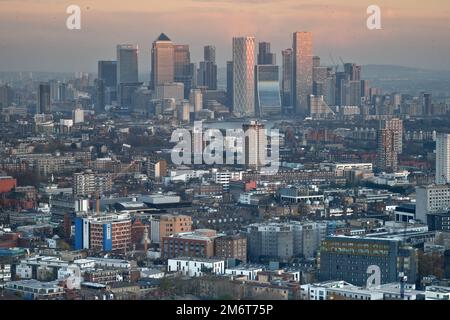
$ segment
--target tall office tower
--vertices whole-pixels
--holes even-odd
[[[13,91],[10,86],[6,85],[2,85],[1,87],[0,85],[0,109],[10,106],[13,101],[14,92]]]
[[[117,45],[117,83],[118,87],[117,94],[117,99],[122,106],[131,106],[131,98],[134,91],[139,87],[138,74],[138,47],[135,45],[126,44],[124,45]]]
[[[439,133],[436,137],[436,184],[440,185],[445,184],[450,184],[450,134]]]
[[[340,74],[339,78],[339,82],[337,82],[338,90],[340,93],[339,100],[339,105],[356,106],[361,106],[361,66],[357,65],[353,63],[344,63],[344,75]]]
[[[204,61],[200,62],[198,77],[198,85],[206,87],[209,90],[217,90],[217,66],[215,61],[216,57],[216,50],[214,46],[204,46]]]
[[[344,71],[348,76],[349,80],[356,81],[360,81],[361,79],[361,66],[357,65],[353,63],[345,63],[344,66]]]
[[[279,79],[279,67],[275,65],[257,65],[255,68],[255,105],[258,113],[261,117],[274,116],[279,116],[281,113],[281,101]]]
[[[272,54],[270,48],[270,43],[268,42],[261,42],[258,44],[259,48],[257,59],[258,65],[275,65],[276,63],[276,56],[273,52]]]
[[[381,121],[381,129],[388,129],[393,131],[394,133],[394,138],[395,146],[394,144],[395,149],[398,154],[401,154],[403,150],[403,122],[401,119],[395,118],[385,120]]]
[[[153,42],[152,49],[152,64],[151,77],[152,89],[155,90],[157,86],[161,85],[165,83],[169,83],[174,82],[174,78],[175,74],[174,65],[175,60],[174,55],[174,46],[171,40],[163,33]]]
[[[126,44],[122,45],[117,45],[117,85],[123,84],[138,83],[138,47],[135,45]]]
[[[335,75],[335,105],[340,106],[344,105],[343,104],[343,96],[345,93],[344,86],[346,82],[346,81],[350,80],[347,73],[343,72],[336,72]]]
[[[191,106],[193,106],[193,111],[196,113],[201,112],[203,108],[203,95],[200,89],[191,89],[189,99]]]
[[[312,93],[313,85],[313,38],[311,32],[295,32],[293,35],[293,88],[294,105],[296,114],[304,116],[308,114],[309,107],[308,102],[309,98]]]
[[[343,81],[342,91],[341,104],[343,106],[361,106],[361,81],[357,81],[350,80],[346,81]]]
[[[292,81],[293,73],[293,49],[289,48],[282,51],[282,99],[284,107],[293,107],[292,93],[293,85]]]
[[[363,97],[367,100],[370,100],[370,84],[368,80],[361,80],[361,97]]]
[[[98,61],[98,79],[99,79],[103,80],[105,88],[106,87],[117,88],[117,61]]]
[[[174,81],[184,84],[185,93],[185,97],[188,97],[190,90],[193,85],[192,85],[195,67],[191,64],[190,60],[190,56],[189,45],[174,45]]]
[[[432,94],[430,93],[423,93],[422,98],[422,105],[423,115],[427,116],[431,116],[432,114]]]
[[[208,46],[204,46],[204,61],[211,62],[213,62],[215,65],[216,63],[216,47],[211,45],[206,45]]]
[[[38,98],[37,113],[40,114],[50,114],[51,112],[50,91],[50,85],[47,83],[42,83],[39,85],[38,92]]]
[[[267,139],[265,131],[265,125],[257,121],[252,121],[248,124],[244,124],[243,127],[246,136],[245,141],[244,157],[245,161],[245,165],[249,168],[258,169],[264,165],[267,157]]]
[[[54,80],[54,79],[49,81],[50,89],[50,96],[51,102],[55,102],[59,101],[59,86],[60,82],[58,80]]]
[[[226,88],[227,94],[227,106],[232,110],[234,98],[233,97],[233,62],[231,61],[227,61],[227,67],[226,65],[227,71],[227,90]]]
[[[234,37],[233,40],[233,111],[235,115],[242,117],[251,116],[255,115],[254,71],[255,59],[255,37]]]

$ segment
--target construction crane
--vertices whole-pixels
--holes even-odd
[[[331,61],[333,65],[332,65],[335,70],[333,71],[335,72],[339,71],[338,70],[339,65],[337,64],[336,63],[331,53],[329,55]]]

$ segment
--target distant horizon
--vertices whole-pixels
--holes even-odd
[[[337,3],[327,0],[228,0],[167,0],[162,3],[155,0],[129,0],[125,3],[119,0],[76,0],[81,9],[81,30],[70,30],[66,29],[67,9],[74,2],[66,0],[42,0],[38,2],[30,0],[0,0],[0,70],[24,70],[76,72],[94,72],[98,60],[114,60],[116,55],[115,46],[121,43],[139,44],[141,57],[139,61],[140,69],[148,73],[150,69],[150,45],[162,31],[167,34],[175,44],[189,44],[193,63],[201,61],[204,44],[217,46],[217,64],[223,66],[226,61],[231,59],[231,49],[232,37],[245,34],[255,36],[257,42],[269,41],[280,65],[282,49],[292,47],[292,33],[296,31],[312,31],[314,54],[321,57],[325,64],[330,64],[330,53],[337,62],[341,56],[344,60],[364,65],[394,65],[431,70],[450,70],[450,43],[447,38],[450,33],[450,3],[446,0],[431,0],[419,3],[405,0],[377,0],[375,4],[381,8],[381,30],[368,30],[366,23],[368,17],[367,8],[373,1],[342,0]]]
[[[409,69],[426,71],[433,72],[449,72],[450,74],[450,69],[440,69],[422,68],[411,66],[402,65],[394,64],[381,64],[375,63],[363,64],[359,64],[355,61],[344,61],[347,63],[355,63],[364,67],[370,66],[385,67],[393,67]],[[86,70],[67,71],[63,70],[59,71],[37,70],[8,70],[0,69],[0,73],[48,73],[61,74],[80,73],[97,74],[97,70],[86,71]],[[139,71],[139,75],[143,75],[150,74],[150,69],[144,72]],[[226,69],[226,66],[218,64],[218,69]],[[334,66],[330,63],[324,63],[321,65],[331,67]],[[340,69],[342,66],[340,63],[339,65]],[[277,63],[280,67],[282,65]]]

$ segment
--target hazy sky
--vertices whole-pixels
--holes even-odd
[[[203,45],[210,44],[217,46],[217,57],[220,67],[231,57],[231,37],[238,35],[254,35],[257,41],[268,41],[272,43],[272,51],[277,52],[277,62],[281,62],[281,49],[291,47],[293,31],[312,31],[314,38],[314,53],[322,57],[326,64],[331,53],[338,62],[340,55],[344,60],[365,64],[394,64],[408,66],[450,70],[450,0],[444,0],[217,0],[0,0],[0,71],[95,71],[97,60],[115,59],[115,45],[121,43],[137,43],[140,49],[140,73],[150,72],[150,50],[152,41],[163,31],[177,44],[190,44],[192,60],[196,62],[201,61]],[[73,3],[82,7],[82,29],[73,31],[66,28],[66,8]],[[366,26],[367,7],[373,4],[380,5],[382,12],[382,30],[368,30]]]

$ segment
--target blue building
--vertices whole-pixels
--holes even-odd
[[[121,215],[101,215],[86,217],[77,217],[75,220],[75,233],[74,246],[76,250],[87,249],[91,249],[108,252],[111,251],[123,251],[131,247],[131,221],[128,214],[123,214]]]
[[[370,274],[367,273],[368,267],[374,265],[379,267],[381,272],[381,284],[384,284],[398,281],[400,271],[404,271],[409,283],[416,283],[418,269],[417,262],[417,252],[415,248],[403,246],[401,240],[397,238],[384,238],[348,236],[328,236],[322,243],[320,251],[320,281],[336,280],[337,281],[345,281],[358,286],[364,286]],[[405,270],[400,270],[403,264]]]
[[[277,116],[281,115],[281,104],[282,106],[279,79],[279,67],[275,65],[257,65],[255,68],[255,106],[260,117],[273,116]]]

